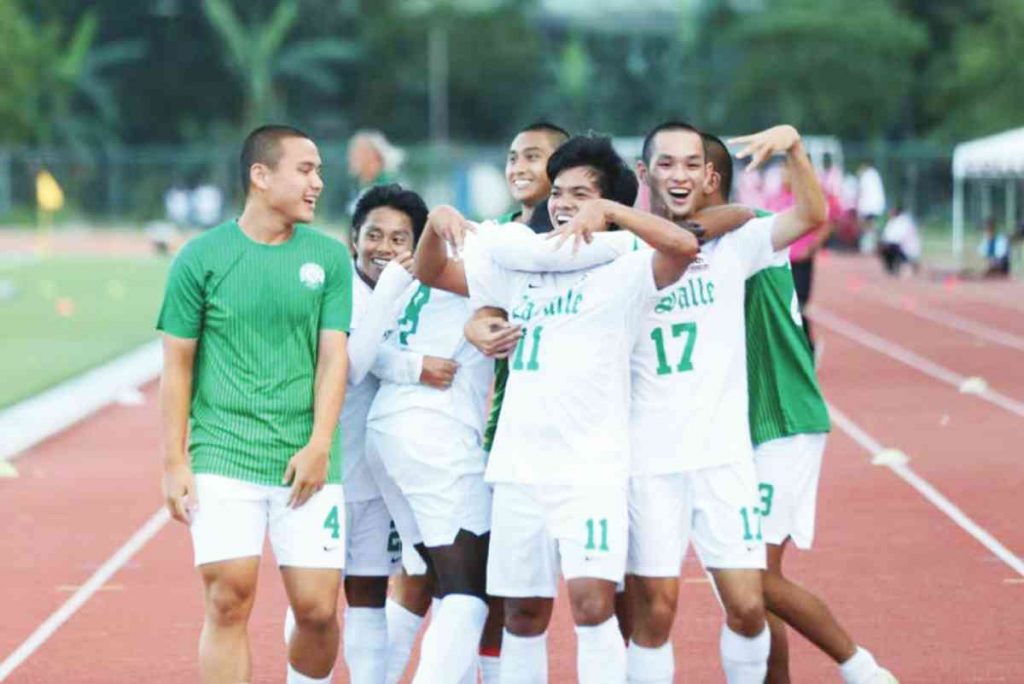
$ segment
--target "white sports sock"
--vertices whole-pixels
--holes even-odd
[[[461,594],[452,594],[444,597],[423,638],[420,658],[413,684],[449,684],[460,681],[470,669],[475,667],[479,643],[488,612],[487,603],[478,597]]]
[[[503,633],[499,684],[548,684],[547,633],[530,637],[522,637],[511,634],[506,628]]]
[[[296,625],[294,614],[290,606],[286,610],[283,632],[284,642],[287,647],[290,643],[291,637]]]
[[[771,642],[769,630],[767,624],[759,635],[749,638],[734,632],[723,624],[720,640],[720,652],[723,666],[728,684],[763,684],[767,673],[767,664]]]
[[[413,613],[395,601],[388,599],[385,606],[387,637],[387,655],[386,684],[397,684],[406,670],[416,638],[424,618]]]
[[[840,672],[844,682],[847,684],[864,684],[869,683],[876,673],[881,669],[870,652],[863,648],[857,647],[855,654],[850,658],[839,666]]]
[[[469,669],[465,673],[460,681],[460,684],[478,684],[479,658],[476,658]]]
[[[385,608],[350,607],[345,610],[344,621],[344,657],[348,667],[352,684],[384,684],[387,670],[388,642],[388,633]]]
[[[322,678],[316,678],[308,676],[298,672],[289,664],[288,666],[286,684],[330,684],[333,672]]]
[[[480,664],[481,680],[482,684],[499,684],[500,678],[500,656],[484,655],[480,655]]]
[[[631,684],[671,684],[674,676],[674,655],[671,640],[659,647],[651,648],[639,646],[631,640],[627,649],[627,681]]]
[[[577,659],[578,679],[581,684],[620,684],[626,680],[626,649],[618,623],[615,615],[597,626],[576,626],[577,642]]]

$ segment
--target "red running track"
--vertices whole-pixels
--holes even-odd
[[[871,465],[869,452],[838,428],[831,436],[822,477],[816,545],[811,553],[789,552],[788,573],[824,596],[851,633],[906,682],[1024,682],[1024,579],[885,467]],[[0,481],[8,526],[0,544],[3,619],[0,623],[0,660],[11,653],[159,508],[156,405],[152,386],[142,407],[112,407],[17,458],[21,478]],[[827,342],[821,377],[829,400],[881,444],[907,453],[911,467],[1017,556],[1024,550],[1020,498],[1024,477],[1024,419],[818,325],[816,330]],[[9,676],[10,682],[180,682],[197,680],[195,648],[201,621],[201,597],[186,530],[171,521]],[[822,309],[962,375],[979,375],[1008,397],[1024,402],[1024,352],[978,340],[976,336],[916,317],[878,301],[879,296],[901,297],[1017,335],[1024,335],[1024,316],[1017,307],[998,304],[1001,295],[1023,302],[1024,286],[1003,284],[986,291],[978,284],[948,287],[941,282],[886,280],[873,261],[833,256],[820,264],[815,302]],[[716,648],[721,615],[700,569],[691,560],[685,567],[679,619],[674,634],[680,682],[722,681]],[[270,557],[265,560],[252,625],[256,682],[281,682],[285,659],[279,626],[286,603]],[[573,634],[564,603],[560,601],[551,638],[552,682],[571,681],[575,674]],[[832,663],[795,635],[791,636],[794,681],[840,681]],[[340,664],[336,681],[347,681]]]

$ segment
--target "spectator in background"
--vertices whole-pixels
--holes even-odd
[[[892,211],[888,220],[883,229],[879,248],[879,252],[888,275],[899,275],[904,264],[909,264],[915,272],[918,268],[921,251],[921,241],[916,223],[910,212],[905,211],[902,205],[897,205]]]
[[[398,170],[405,157],[404,152],[390,143],[381,131],[371,130],[360,130],[353,135],[348,144],[348,164],[349,174],[357,180],[361,191],[371,186],[395,182]]]
[[[978,253],[986,262],[984,277],[1003,277],[1009,275],[1010,269],[1010,256],[1009,241],[1007,237],[999,233],[995,220],[991,217],[985,220],[984,235],[978,247]]]
[[[816,362],[822,349],[817,344],[811,330],[811,324],[805,314],[805,309],[810,297],[813,281],[814,257],[827,240],[831,223],[827,221],[819,229],[811,231],[791,244],[789,248],[792,273],[798,302],[803,321],[803,327],[810,347],[815,354]],[[781,186],[778,191],[765,198],[765,208],[775,213],[786,211],[796,203],[792,192],[788,167],[784,162],[780,165],[781,177]]]
[[[886,207],[886,200],[883,182],[879,172],[868,162],[862,162],[858,169],[857,215],[860,222],[862,241],[862,247],[870,251],[874,248],[872,241],[876,239],[875,230],[879,218],[884,215]]]
[[[220,188],[208,181],[204,181],[191,191],[191,213],[193,222],[201,229],[207,229],[219,224],[223,217],[223,194]]]

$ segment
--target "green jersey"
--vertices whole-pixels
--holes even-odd
[[[156,328],[173,336],[198,340],[191,399],[189,450],[194,473],[214,474],[264,485],[280,485],[289,459],[308,442],[313,426],[314,383],[320,330],[348,331],[351,316],[352,262],[343,244],[306,226],[297,226],[289,241],[275,246],[251,241],[234,220],[216,227],[186,244],[172,265]],[[340,438],[336,433],[331,447],[328,483],[341,482]]]
[[[827,432],[831,429],[828,412],[819,387],[814,369],[813,357],[804,332],[788,257],[783,251],[776,254],[772,265],[758,272],[746,281],[745,302],[749,405],[749,419],[752,441],[755,446],[774,439],[798,434]]]

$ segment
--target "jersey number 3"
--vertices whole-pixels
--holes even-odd
[[[670,366],[668,360],[668,354],[666,350],[666,333],[664,327],[658,327],[651,331],[650,338],[654,341],[658,362],[657,375],[665,375],[674,372],[684,372],[693,370],[691,359],[697,335],[697,324],[692,322],[674,324],[670,327],[671,337],[676,340],[685,334],[685,338],[679,362],[674,367]]]

